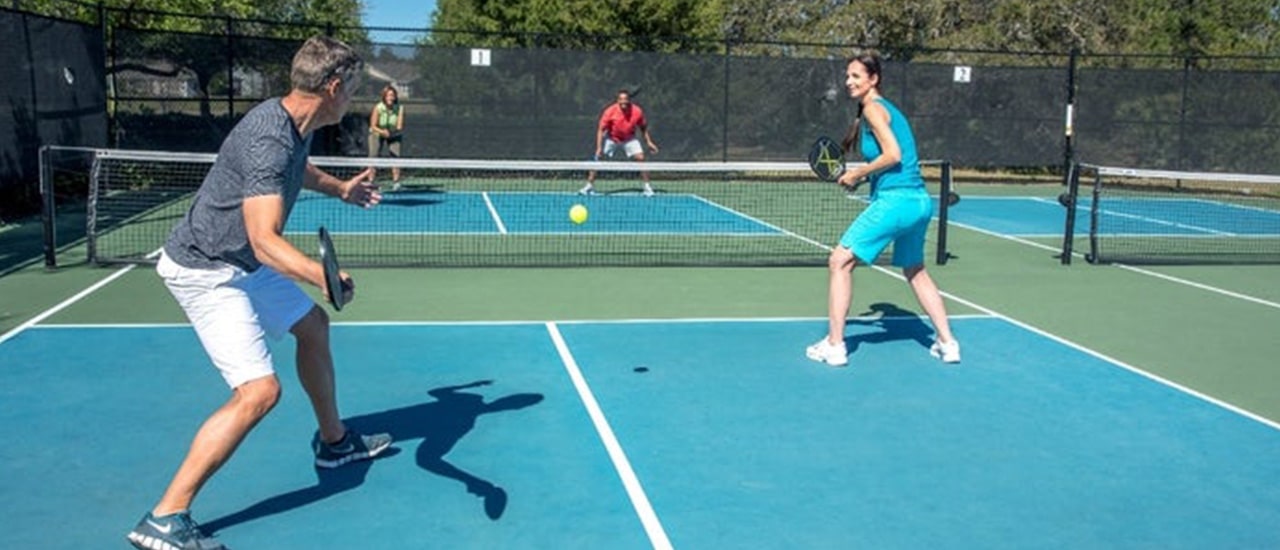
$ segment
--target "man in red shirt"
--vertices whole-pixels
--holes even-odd
[[[636,133],[642,135],[651,153],[658,153],[658,147],[652,139],[642,108],[630,102],[630,93],[624,89],[618,92],[616,101],[602,112],[596,134],[595,160],[615,156],[619,150],[624,151],[628,157],[640,162],[644,161],[645,155]],[[589,171],[587,184],[578,192],[582,194],[594,194],[595,171]],[[644,182],[644,196],[652,196],[654,192],[650,184],[648,172],[642,171],[641,175]]]

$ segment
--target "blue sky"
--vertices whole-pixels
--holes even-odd
[[[419,29],[429,27],[431,14],[436,10],[436,0],[364,0],[365,9],[363,15],[363,25],[374,27],[395,27]],[[376,41],[396,42],[409,41],[404,38],[404,33],[388,32],[375,32],[370,35]]]

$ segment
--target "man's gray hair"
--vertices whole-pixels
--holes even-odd
[[[332,79],[337,78],[341,80],[344,86],[354,82],[355,77],[363,70],[363,59],[348,45],[331,37],[320,35],[308,39],[294,56],[290,76],[292,88],[309,93],[320,93]]]

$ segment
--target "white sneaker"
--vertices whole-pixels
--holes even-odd
[[[936,341],[930,348],[930,354],[934,357],[940,359],[945,363],[953,364],[961,362],[960,347],[958,341],[953,341],[945,344]]]
[[[589,183],[579,190],[578,193],[580,195],[594,195],[595,191],[593,185]]]
[[[650,197],[654,196],[655,192],[649,184],[645,184],[643,191],[643,196]]]
[[[831,366],[844,366],[848,364],[848,356],[846,347],[844,343],[836,344],[831,344],[825,336],[824,338],[806,349],[806,356],[812,360],[825,363]]]

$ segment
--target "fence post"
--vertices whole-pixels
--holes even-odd
[[[1074,126],[1075,112],[1076,78],[1080,50],[1072,47],[1069,57],[1066,86],[1066,97],[1064,131],[1064,155],[1063,172],[1064,176],[1063,185],[1067,186],[1069,182],[1069,174],[1074,158]]]
[[[1194,54],[1186,54],[1183,58],[1183,67],[1181,83],[1181,92],[1179,104],[1179,116],[1177,132],[1177,160],[1176,169],[1184,170],[1189,169],[1187,158],[1186,120],[1187,116],[1189,92],[1189,81],[1191,77],[1191,71],[1195,63]],[[1181,180],[1177,180],[1175,186],[1181,188]]]
[[[1066,97],[1064,131],[1063,186],[1066,190],[1059,196],[1070,197],[1063,206],[1067,209],[1066,217],[1063,248],[1059,259],[1063,266],[1071,263],[1075,208],[1075,183],[1074,132],[1076,80],[1080,50],[1073,47],[1070,52],[1069,57],[1066,85]]]
[[[724,62],[724,70],[722,116],[722,162],[728,162],[730,113],[729,113],[731,50],[732,39],[726,37],[725,41]]]
[[[234,108],[235,86],[234,72],[235,62],[235,50],[233,37],[234,29],[234,20],[229,14],[226,18],[226,42],[227,50],[226,54],[227,66],[227,93],[228,123],[234,119],[235,107]]]

